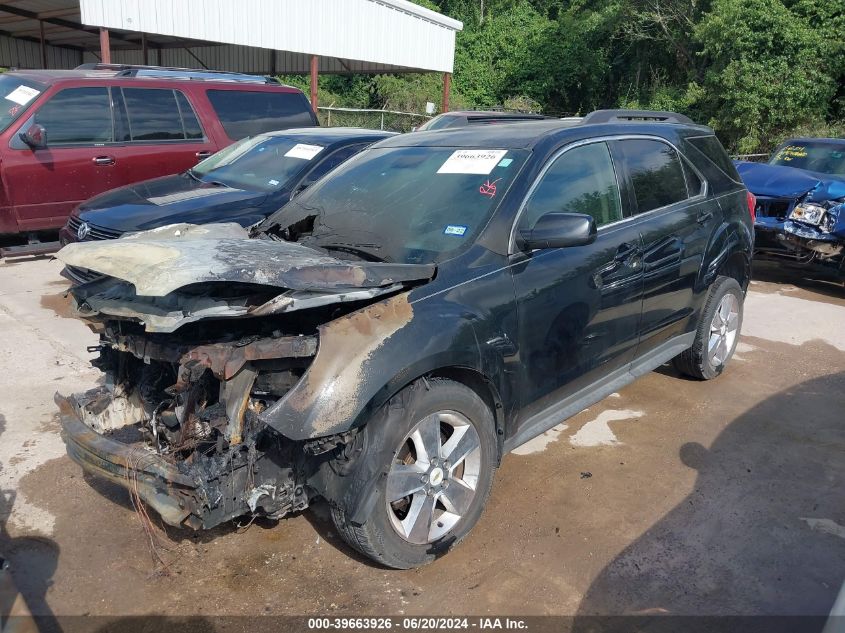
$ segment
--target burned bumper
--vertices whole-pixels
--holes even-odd
[[[204,502],[202,488],[196,479],[180,471],[177,466],[140,445],[125,444],[99,434],[83,423],[71,399],[56,395],[56,401],[59,406],[63,437],[69,457],[89,473],[127,488],[158,513],[167,524],[178,527],[186,526],[195,529],[204,528],[202,519]]]

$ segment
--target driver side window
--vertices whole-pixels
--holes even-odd
[[[530,198],[520,221],[520,228],[531,229],[540,217],[549,213],[580,213],[592,216],[599,227],[622,219],[620,194],[609,149],[606,143],[597,142],[575,148],[560,155],[545,173]]]

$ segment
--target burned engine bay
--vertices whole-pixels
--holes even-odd
[[[237,225],[177,225],[116,240],[70,244],[56,256],[66,264],[89,269],[105,276],[69,290],[75,309],[101,338],[92,364],[105,373],[104,384],[85,393],[55,397],[62,413],[63,435],[69,455],[86,470],[131,488],[170,525],[202,529],[245,514],[279,517],[304,508],[316,493],[308,484],[319,465],[353,444],[355,430],[290,438],[273,426],[273,415],[287,395],[309,388],[302,379],[319,354],[333,354],[330,343],[321,350],[321,336],[327,341],[338,340],[332,329],[366,307],[381,302],[402,304],[407,289],[432,278],[435,266],[342,260],[301,245],[280,241],[249,239]]]

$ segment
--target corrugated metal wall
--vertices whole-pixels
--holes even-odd
[[[243,46],[222,45],[201,47],[157,49],[149,47],[147,64],[178,67],[202,68],[260,74],[308,74],[310,67],[310,55],[269,50]],[[320,57],[319,73],[341,73],[358,72],[365,73],[388,72],[396,68],[390,66],[349,60],[342,62],[335,58]],[[112,49],[112,62],[123,64],[143,64],[143,55],[141,50],[128,50]],[[95,63],[99,61],[98,56],[86,51],[84,58],[85,63]]]
[[[334,60],[341,59],[353,70],[368,72],[393,68],[453,72],[455,33],[462,27],[461,23],[400,0],[80,0],[82,20],[87,25],[236,45],[240,47],[288,51],[293,54],[316,55]],[[202,50],[209,56],[208,66],[234,70],[257,70],[258,59],[213,59],[214,52]],[[196,61],[188,55],[184,63],[175,61],[181,53],[174,52],[173,63],[163,56],[162,64],[196,66]],[[290,66],[299,65],[300,59],[289,58]],[[350,60],[358,61],[357,68],[351,68]],[[337,73],[346,70],[338,61]],[[266,51],[248,54],[266,55]],[[285,68],[286,62],[277,65]]]
[[[0,35],[0,66],[32,69],[42,67],[41,48],[39,43]],[[48,68],[65,69],[72,69],[82,63],[82,53],[77,50],[48,45],[46,50],[47,56]]]

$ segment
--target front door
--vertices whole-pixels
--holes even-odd
[[[530,195],[518,222],[517,230],[531,228],[542,215],[554,212],[586,213],[594,217],[599,228],[597,239],[589,245],[512,254],[512,269],[519,322],[519,353],[522,361],[521,394],[522,407],[517,430],[532,418],[600,377],[625,366],[631,361],[637,344],[642,295],[641,241],[638,227],[624,220],[622,197],[608,145],[601,141],[566,149],[553,160]]]
[[[2,162],[3,181],[21,231],[59,227],[76,204],[98,193],[116,186],[114,161],[110,148],[113,138],[113,127],[108,87],[77,87],[62,90],[51,96],[19,129],[24,130],[34,123],[42,125],[46,131],[47,148],[34,150],[28,147],[15,135]]]

